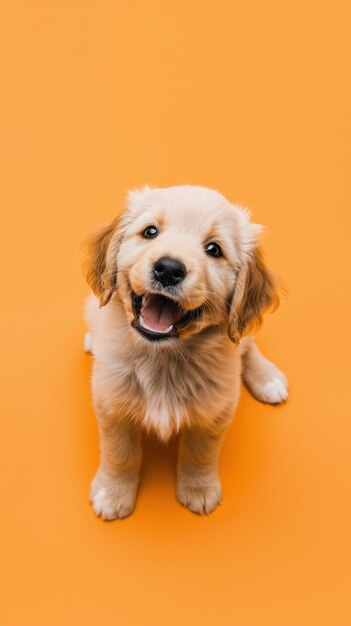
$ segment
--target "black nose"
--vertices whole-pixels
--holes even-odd
[[[162,257],[155,262],[153,270],[154,275],[157,281],[161,283],[163,287],[170,286],[174,286],[180,283],[184,278],[186,274],[186,268],[184,264],[180,261],[173,259],[169,257]]]

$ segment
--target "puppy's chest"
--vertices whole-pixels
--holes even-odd
[[[162,439],[167,439],[184,425],[190,426],[194,415],[199,415],[208,420],[216,417],[213,411],[213,406],[216,406],[216,412],[221,411],[221,404],[227,402],[228,392],[228,382],[234,373],[229,371],[224,379],[214,375],[204,362],[200,365],[191,361],[168,359],[157,360],[151,359],[145,359],[138,363],[135,371],[139,384],[143,391],[144,404],[143,409],[143,419],[145,427],[156,431]]]

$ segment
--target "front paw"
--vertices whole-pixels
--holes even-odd
[[[288,396],[288,383],[283,373],[273,364],[265,360],[261,368],[253,371],[248,370],[244,371],[244,381],[252,395],[259,401],[263,403],[276,404],[280,404],[286,401]]]
[[[262,386],[257,395],[262,402],[272,404],[280,404],[286,401],[288,394],[288,387],[286,379],[282,375],[279,377],[274,377],[263,385]]]
[[[191,511],[197,514],[208,514],[217,508],[221,501],[222,493],[221,484],[218,478],[212,478],[207,481],[196,484],[196,481],[187,477],[179,477],[177,485],[177,498],[180,503]]]
[[[100,469],[96,475],[91,485],[90,498],[93,508],[97,516],[101,516],[102,520],[112,520],[129,516],[133,511],[135,507],[136,497],[138,484],[138,480],[125,477],[112,477],[108,476]]]

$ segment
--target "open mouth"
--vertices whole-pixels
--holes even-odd
[[[199,316],[202,310],[202,306],[188,311],[181,308],[177,302],[161,294],[146,294],[140,297],[132,291],[131,295],[134,318],[131,325],[143,336],[152,341],[156,341],[173,338],[179,336],[179,330],[184,327]]]

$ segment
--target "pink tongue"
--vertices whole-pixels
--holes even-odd
[[[141,311],[141,314],[146,325],[156,331],[163,331],[180,320],[181,314],[181,310],[177,304],[160,296],[150,296],[146,301]]]

